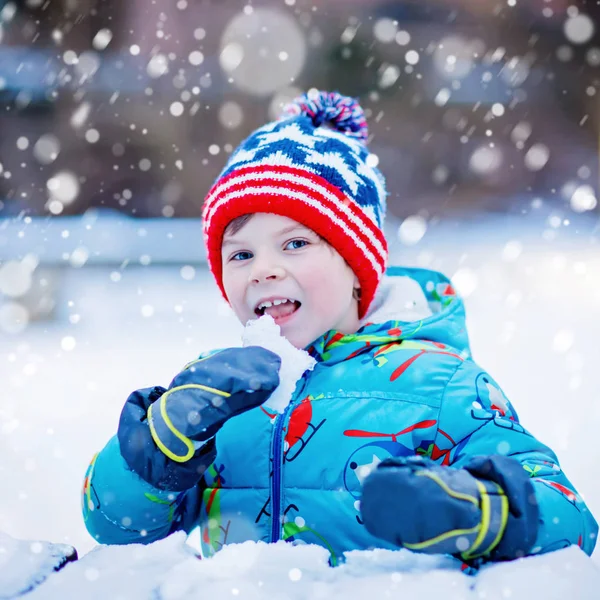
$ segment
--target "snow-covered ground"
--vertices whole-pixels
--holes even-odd
[[[147,240],[149,253],[154,260],[151,266],[99,264],[55,270],[57,308],[54,321],[35,321],[17,336],[0,331],[0,379],[3,389],[0,405],[0,476],[2,480],[0,530],[20,539],[42,539],[74,545],[82,556],[94,548],[80,516],[80,488],[87,463],[115,431],[122,404],[132,389],[167,383],[182,366],[206,348],[239,345],[242,329],[221,300],[206,268],[196,264],[195,272],[183,262],[157,266],[151,238]],[[465,297],[474,358],[492,373],[516,407],[525,426],[557,452],[564,469],[597,517],[600,513],[600,482],[597,465],[600,458],[600,391],[598,338],[600,333],[600,245],[595,221],[570,222],[499,218],[490,224],[482,221],[431,224],[420,243],[408,247],[393,239],[390,264],[421,265],[449,273]],[[149,550],[138,547],[95,550],[77,564],[54,576],[31,597],[50,598],[50,593],[77,585],[86,586],[80,597],[119,597],[106,591],[120,579],[112,569],[149,573],[155,561],[164,562],[153,578],[144,574],[138,593],[126,592],[121,597],[144,598],[143,591],[160,585],[160,598],[193,598],[193,581],[202,581],[194,593],[201,597],[315,597],[414,594],[413,589],[445,590],[443,597],[503,598],[503,588],[512,590],[511,598],[536,596],[542,585],[541,597],[585,597],[584,590],[600,592],[598,551],[589,562],[576,548],[483,571],[476,586],[464,575],[440,568],[430,577],[424,571],[428,565],[444,566],[438,559],[401,553],[358,553],[334,576],[318,548],[272,548],[254,545],[228,549],[210,561],[187,558],[180,538],[157,543]],[[107,581],[103,594],[94,596],[90,582]],[[278,596],[273,591],[278,581],[283,587]],[[404,230],[403,239],[410,242],[412,233]]]
[[[450,559],[438,556],[417,555],[404,550],[398,551],[376,550],[349,553],[345,564],[335,568],[328,567],[328,551],[318,546],[291,546],[283,541],[273,545],[251,542],[227,547],[210,560],[199,560],[190,553],[182,535],[177,534],[147,547],[138,545],[103,548],[88,554],[79,562],[69,565],[27,596],[28,600],[52,600],[78,598],[93,600],[119,599],[192,600],[235,598],[257,600],[266,598],[280,600],[305,599],[318,600],[331,599],[400,598],[426,600],[528,600],[532,598],[557,599],[597,600],[600,583],[600,571],[576,546],[549,555],[484,568],[474,577],[461,573]]]

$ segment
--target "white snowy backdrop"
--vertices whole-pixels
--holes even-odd
[[[56,219],[2,222],[0,229],[1,249],[0,286],[5,295],[0,307],[0,379],[3,389],[0,405],[0,473],[1,479],[0,530],[20,539],[40,539],[71,544],[83,555],[95,547],[82,522],[80,507],[81,482],[89,460],[115,432],[121,406],[132,389],[166,383],[183,365],[208,347],[238,345],[241,328],[222,300],[202,260],[200,226],[197,221],[170,222],[99,219],[90,224]],[[449,274],[465,298],[474,357],[494,375],[514,404],[525,426],[557,452],[563,467],[596,516],[600,515],[600,482],[598,477],[600,410],[600,383],[597,372],[600,325],[600,233],[596,217],[569,217],[548,211],[538,199],[527,217],[494,216],[429,223],[413,218],[388,224],[392,264],[427,266]],[[180,539],[162,544],[153,555],[114,549],[68,581],[53,575],[64,586],[90,585],[102,568],[117,581],[114,563],[142,569],[160,561],[163,570],[146,580],[147,592],[160,582],[159,574],[173,567],[188,575],[173,578],[181,587],[161,592],[165,598],[187,597],[183,590],[202,574],[215,578],[213,591],[237,589],[224,573],[234,563],[250,597],[266,597],[267,592],[239,566],[251,561],[255,569],[258,554],[283,565],[286,581],[294,581],[286,565],[293,563],[321,585],[315,597],[332,593],[318,548],[293,555],[256,546],[198,566],[185,561]],[[564,595],[573,583],[568,569],[579,570],[581,590],[600,589],[597,551],[589,563],[574,548],[557,558],[542,559],[518,577],[518,567],[502,566],[525,586],[520,593],[527,594],[538,588],[523,584],[535,572],[555,573],[547,582],[547,590]],[[390,591],[390,573],[407,570],[417,574],[439,564],[386,553],[377,558],[360,555],[335,581],[336,589],[351,589],[355,583],[342,583],[346,574],[368,573],[375,588],[379,571]],[[56,304],[51,318],[25,323],[7,292],[13,291],[40,273]],[[274,586],[278,576],[263,566],[258,575]],[[451,580],[459,598],[463,579],[456,572]],[[500,594],[493,575],[484,589]],[[287,597],[305,597],[299,587]],[[50,581],[38,590],[50,593]]]

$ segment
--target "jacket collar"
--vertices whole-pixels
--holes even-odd
[[[385,346],[405,340],[417,339],[438,349],[447,346],[459,351],[462,357],[471,356],[465,322],[464,305],[461,298],[457,296],[449,280],[439,272],[423,269],[399,267],[390,267],[383,278],[373,302],[359,329],[354,334],[343,334],[335,330],[329,330],[305,349],[320,363],[335,364],[367,352],[377,347],[376,353],[385,351]]]

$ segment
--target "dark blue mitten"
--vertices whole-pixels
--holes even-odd
[[[531,502],[533,491],[532,485],[519,463],[511,458],[502,456],[476,457],[466,467],[461,469],[440,466],[429,459],[417,456],[384,460],[364,481],[361,502],[361,511],[366,528],[375,536],[397,545],[419,552],[459,555],[464,561],[482,557],[494,559],[513,558],[519,555],[516,550],[526,553],[534,543],[537,530],[537,504]],[[516,481],[510,492],[522,494],[517,500],[527,499],[528,510],[523,510],[517,524],[511,521],[513,499],[507,496],[507,488],[500,483],[504,476],[513,476]],[[510,553],[499,556],[493,554],[506,536],[512,540]]]
[[[177,491],[188,489],[197,483],[214,458],[214,436],[228,419],[263,404],[279,384],[279,369],[282,361],[276,354],[258,346],[226,349],[191,363],[173,379],[168,389],[157,387],[137,391],[130,395],[121,414],[118,435],[121,453],[130,468],[155,487]]]

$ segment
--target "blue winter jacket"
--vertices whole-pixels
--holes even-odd
[[[117,435],[93,459],[84,482],[83,513],[88,532],[101,543],[119,544],[154,541],[180,529],[189,531],[199,524],[204,555],[210,555],[227,543],[257,540],[271,542],[283,540],[320,544],[329,550],[334,564],[344,551],[391,546],[371,535],[362,524],[360,509],[361,482],[370,469],[386,458],[421,454],[440,464],[460,468],[475,456],[504,454],[517,460],[530,477],[539,509],[538,539],[530,552],[543,552],[577,544],[591,555],[598,529],[595,520],[561,469],[554,453],[529,433],[495,381],[471,359],[463,304],[445,277],[429,270],[389,268],[385,284],[392,290],[395,281],[417,280],[432,314],[414,321],[399,320],[403,307],[394,305],[393,295],[375,314],[381,322],[366,322],[355,334],[345,335],[330,330],[307,348],[318,364],[299,381],[289,407],[279,416],[262,406],[230,419],[205,448],[210,466],[191,489],[176,491],[152,484],[152,473],[140,477],[123,458]],[[165,390],[153,387],[133,394],[135,409],[145,411]],[[156,446],[138,449],[166,460]],[[128,427],[127,406],[120,427]],[[137,426],[146,426],[144,419],[134,418]]]

